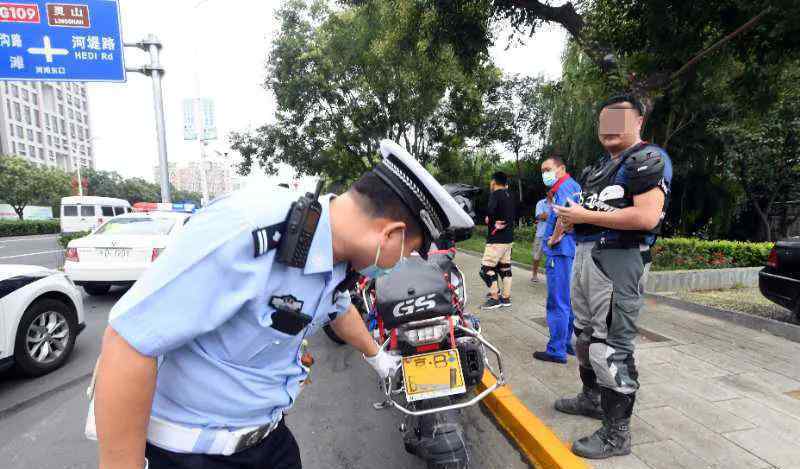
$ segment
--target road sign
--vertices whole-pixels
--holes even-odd
[[[94,81],[126,81],[118,0],[72,0],[68,3],[54,3],[44,0],[0,0],[0,79],[15,80]]]
[[[202,110],[202,128],[201,137],[203,141],[215,140],[217,139],[217,135],[215,113],[214,103],[212,99],[208,98],[203,98],[200,102],[200,106]]]
[[[184,121],[184,141],[190,141],[197,140],[198,136],[201,141],[217,140],[217,134],[214,101],[210,98],[203,98],[199,99],[183,99]]]
[[[183,102],[184,128],[184,140],[189,141],[197,140],[197,129],[194,100],[192,99],[184,99]]]

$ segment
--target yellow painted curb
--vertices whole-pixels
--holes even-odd
[[[582,459],[574,455],[562,441],[514,395],[509,386],[505,385],[497,389],[483,400],[482,404],[491,412],[498,423],[517,444],[524,454],[534,466],[549,469],[585,469],[590,468]],[[487,370],[477,388],[480,392],[494,385],[496,380]]]

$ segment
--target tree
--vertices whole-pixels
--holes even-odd
[[[730,174],[743,188],[746,199],[753,207],[761,224],[762,239],[771,241],[775,232],[780,232],[779,227],[773,226],[773,215],[777,205],[800,197],[800,93],[794,85],[800,73],[788,73],[786,79],[790,78],[783,89],[777,105],[764,114],[732,107],[730,118],[725,121],[716,118],[708,126],[725,144],[726,167]],[[785,226],[790,226],[796,219],[784,220]]]
[[[602,75],[618,89],[632,91],[650,104],[672,87],[685,85],[696,77],[696,72],[718,56],[721,49],[768,63],[782,62],[789,56],[797,57],[800,43],[800,5],[794,0],[756,0],[732,2],[728,0],[711,0],[700,2],[665,0],[634,0],[630,1],[602,0],[567,2],[559,6],[536,0],[452,0],[429,2],[430,8],[436,10],[440,30],[432,50],[443,44],[451,44],[462,62],[469,66],[486,53],[494,38],[494,24],[503,21],[510,23],[520,36],[531,35],[544,23],[558,24],[568,32],[571,40]]]
[[[411,0],[391,0],[360,5],[332,12],[324,1],[307,2],[292,0],[284,3],[275,15],[282,28],[272,44],[265,87],[274,94],[277,102],[276,121],[251,132],[239,132],[231,135],[232,148],[243,156],[242,172],[249,172],[253,162],[259,162],[268,173],[274,173],[280,164],[290,165],[300,174],[321,174],[335,181],[353,179],[377,163],[379,140],[389,138],[398,141],[424,165],[433,164],[439,156],[464,145],[467,138],[480,136],[484,92],[498,81],[499,72],[485,59],[466,73],[449,47],[442,47],[434,54],[428,54],[434,14],[421,3]]]
[[[39,168],[20,157],[2,156],[0,160],[0,199],[12,206],[21,221],[25,207],[37,203],[51,205],[62,197],[70,194],[69,176],[62,171],[54,168]]]
[[[520,203],[523,199],[521,159],[531,158],[544,143],[550,115],[550,107],[546,97],[545,84],[542,78],[511,76],[503,80],[500,86],[488,95],[486,126],[486,134],[504,145],[514,155]]]
[[[123,198],[120,189],[123,183],[124,179],[119,173],[115,172],[102,171],[91,168],[86,168],[82,170],[82,177],[86,178],[88,182],[88,186],[84,195],[102,196],[107,197]]]

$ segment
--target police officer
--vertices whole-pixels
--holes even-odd
[[[296,255],[306,260],[300,267],[275,256],[293,239],[285,221],[297,206],[292,204],[297,194],[260,187],[244,189],[216,201],[193,216],[173,244],[112,309],[99,362],[94,403],[101,469],[140,469],[148,459],[150,468],[301,468],[298,447],[282,416],[294,403],[308,370],[301,362],[302,340],[329,322],[340,338],[359,350],[382,378],[395,371],[400,359],[379,350],[350,301],[346,288],[336,288],[344,281],[349,266],[370,277],[382,276],[414,250],[425,256],[432,241],[450,229],[471,229],[473,222],[438,183],[412,156],[394,142],[381,141],[383,160],[342,195],[319,197],[319,217],[306,218],[311,235],[299,239]]]
[[[663,148],[641,141],[640,135],[645,112],[642,104],[633,96],[624,95],[611,98],[602,104],[599,116],[599,140],[607,152],[597,164],[585,171],[581,179],[581,203],[553,209],[567,224],[574,226],[577,244],[573,270],[571,299],[575,318],[576,350],[583,389],[577,396],[557,400],[555,406],[558,411],[603,419],[602,427],[591,436],[580,439],[573,444],[573,452],[582,457],[598,459],[627,454],[631,452],[630,419],[639,383],[634,360],[634,340],[637,334],[636,324],[643,304],[643,280],[650,267],[651,251],[665,214],[670,193],[673,164]]]

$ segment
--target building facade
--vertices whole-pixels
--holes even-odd
[[[57,167],[68,172],[75,171],[79,165],[86,168],[94,168],[95,164],[88,107],[87,86],[82,83],[59,82],[0,81],[0,154],[21,156],[39,166]]]
[[[230,163],[224,160],[205,159],[206,179],[210,199],[232,192],[241,186],[240,181]],[[177,163],[169,163],[169,181],[177,189],[202,194],[202,179],[200,161],[189,161]],[[154,169],[154,180],[160,180],[160,166],[156,165]]]

